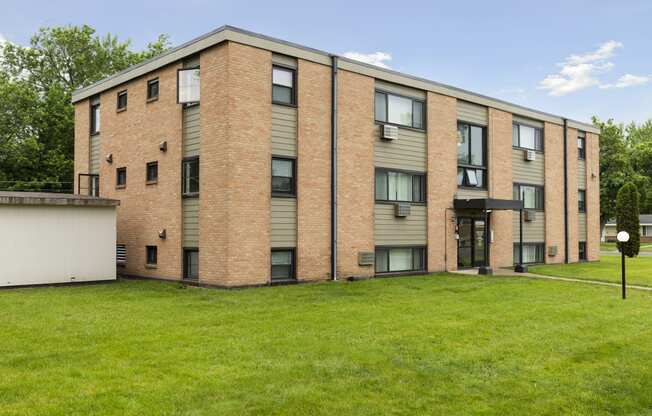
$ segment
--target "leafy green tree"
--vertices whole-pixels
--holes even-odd
[[[160,54],[170,47],[167,35],[161,35],[144,50],[136,52],[130,50],[130,41],[122,42],[114,35],[98,36],[93,28],[85,25],[42,28],[32,37],[29,48],[7,42],[0,47],[0,189],[37,190],[72,190],[74,146],[74,109],[71,103],[72,92],[137,63]]]
[[[637,256],[639,252],[640,236],[639,207],[639,194],[635,184],[630,182],[624,185],[619,191],[617,195],[616,207],[617,215],[616,213],[617,228],[618,232],[623,231],[628,232],[630,237],[628,242],[622,243],[618,242],[619,250],[629,257],[633,257]]]

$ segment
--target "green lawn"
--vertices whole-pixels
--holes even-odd
[[[0,415],[80,415],[103,414],[128,415],[227,415],[231,414],[368,415],[392,414],[573,415],[645,414],[652,409],[652,367],[651,294],[632,290],[628,301],[620,301],[618,289],[613,288],[523,278],[435,275],[424,277],[384,279],[352,283],[330,283],[228,291],[186,288],[178,284],[149,281],[121,281],[114,284],[0,291]]]
[[[605,242],[600,244],[600,247],[601,251],[618,251],[617,247],[615,242]],[[648,243],[641,243],[639,249],[640,252],[652,252],[652,244]]]
[[[612,282],[621,282],[621,255],[613,256],[602,255],[600,262],[575,263],[571,264],[534,266],[529,268],[529,272],[552,276],[565,277]],[[649,286],[652,286],[652,257],[637,257],[633,258],[626,258],[627,283]]]

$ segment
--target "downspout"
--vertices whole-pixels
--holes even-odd
[[[331,277],[333,281],[337,280],[337,78],[338,60],[337,56],[331,55],[332,65],[331,92]]]
[[[568,158],[567,139],[568,141],[567,132],[567,120],[565,117],[563,120],[563,142],[564,148],[563,152],[564,162],[564,238],[565,263],[569,263],[569,244],[568,240],[569,234],[568,207]]]

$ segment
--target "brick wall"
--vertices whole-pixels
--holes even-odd
[[[579,247],[578,238],[579,222],[578,199],[578,158],[577,141],[578,133],[577,129],[571,128],[567,128],[567,159],[568,173],[567,178],[568,196],[567,200],[568,208],[568,233],[569,255],[569,262],[577,262],[579,258]]]
[[[181,142],[181,108],[176,102],[176,66],[172,65],[101,94],[100,191],[102,197],[119,199],[121,203],[117,210],[117,242],[127,244],[127,265],[123,272],[135,275],[174,279],[181,278],[182,264],[180,246],[181,235],[180,184]],[[146,80],[159,77],[159,100],[146,103]],[[146,185],[146,162],[158,161],[158,184]],[[156,245],[158,249],[158,264],[156,269],[146,268],[146,245]],[[128,106],[126,111],[116,112],[117,91],[128,90]],[[127,186],[123,189],[116,189],[116,169],[120,167],[127,167]],[[86,116],[77,128],[89,131],[82,123],[88,125],[88,110],[80,110]],[[168,152],[160,152],[159,143],[164,140],[168,142]],[[166,228],[167,239],[159,239],[158,231]],[[104,158],[109,154],[113,154],[113,161],[110,165]]]
[[[90,129],[90,111],[89,100],[85,99],[75,104],[74,151],[74,188],[73,193],[77,193],[79,183],[78,173],[86,174],[90,172],[90,153],[89,155],[90,139],[89,133]],[[87,186],[88,181],[85,179],[81,186]]]
[[[432,272],[447,270],[455,270],[457,266],[457,244],[455,238],[455,217],[453,209],[453,201],[457,186],[456,178],[457,172],[457,116],[456,99],[449,97],[429,92],[427,96],[427,116],[428,124],[427,128],[428,140],[427,148],[428,154],[427,204],[428,212],[428,271]]]
[[[512,162],[512,114],[495,109],[489,108],[488,144],[489,160],[489,194],[491,198],[504,199],[513,199]],[[491,212],[491,228],[494,233],[494,240],[490,248],[490,263],[493,268],[504,267],[511,267],[513,263],[513,212],[502,210]]]
[[[231,42],[203,51],[201,58],[202,83],[200,181],[200,280],[206,283],[234,286],[268,283],[270,276],[270,246],[271,146],[271,52]]]
[[[331,153],[331,68],[303,60],[298,60],[298,117],[297,200],[298,207],[297,214],[297,279],[302,280],[324,280],[330,277],[331,234],[330,229],[331,220],[330,197]]]
[[[559,125],[551,123],[545,123],[544,131],[545,145],[545,214],[546,248],[545,259],[546,263],[563,263],[565,258],[564,249],[564,243],[565,239],[564,228],[564,175],[563,152],[563,127]],[[553,257],[548,256],[547,249],[550,246],[557,246],[557,255]]]
[[[587,260],[592,261],[599,260],[600,246],[600,191],[599,144],[599,136],[591,133],[587,133],[586,138],[587,196]]]
[[[374,266],[358,266],[358,252],[363,251],[374,251],[374,233],[373,229],[374,219],[374,135],[376,131],[374,121],[374,79],[340,69],[338,76],[338,274],[340,279],[349,276],[374,276]]]

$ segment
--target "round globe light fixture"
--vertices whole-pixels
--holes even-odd
[[[619,233],[618,231],[617,238],[618,242],[624,243],[629,241],[630,237],[629,233],[625,231],[620,231]]]

